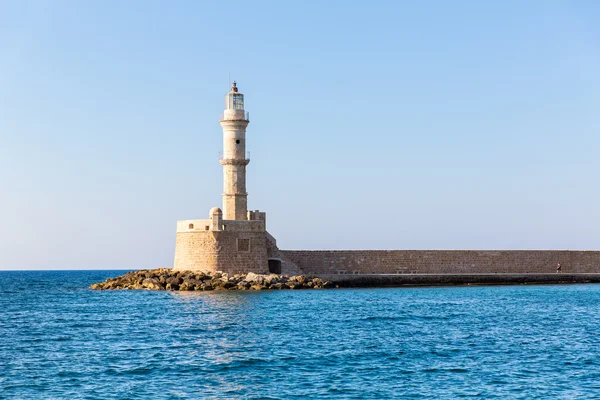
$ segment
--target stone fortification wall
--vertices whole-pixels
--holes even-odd
[[[266,231],[266,237],[267,253],[270,260],[278,260],[281,264],[281,274],[288,275],[295,275],[301,272],[295,263],[292,262],[286,257],[285,252],[279,249],[276,243],[276,239],[270,234]]]
[[[450,274],[483,273],[555,273],[556,263],[561,262],[563,273],[600,273],[600,251],[536,251],[532,250],[518,251],[481,251],[459,250],[452,251],[434,250],[430,251],[420,250],[392,250],[390,251],[279,251],[284,258],[298,267],[299,273],[324,275],[329,274],[399,274],[422,273]]]
[[[208,231],[195,231],[191,230],[188,232],[176,232],[176,239],[174,265],[174,269],[183,270],[189,270],[212,271],[218,263],[216,250],[217,248],[216,239],[212,232]]]
[[[268,260],[265,235],[264,231],[234,231],[197,231],[177,232],[174,266],[175,270],[192,270],[209,272],[214,271],[221,271],[233,274],[253,272],[261,274],[268,273]]]

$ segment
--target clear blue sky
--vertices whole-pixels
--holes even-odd
[[[60,1],[0,1],[0,269],[154,268],[172,266],[176,220],[207,217],[209,208],[221,204],[222,174],[217,158],[222,140],[218,119],[228,87],[228,74],[238,81],[252,119],[247,132],[252,159],[248,167],[249,207],[267,212],[268,228],[283,249],[600,249],[600,134],[600,1],[402,1],[340,2]]]

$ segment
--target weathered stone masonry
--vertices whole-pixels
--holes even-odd
[[[250,161],[246,153],[246,129],[249,123],[249,116],[244,107],[244,95],[240,93],[234,81],[231,90],[225,97],[225,109],[220,119],[223,132],[223,152],[220,162],[223,167],[223,210],[216,207],[210,210],[208,219],[178,221],[177,226],[174,269],[179,270],[218,271],[233,273],[267,273],[271,270],[280,271],[283,264],[273,237],[266,230],[266,216],[264,212],[247,210],[246,167]],[[276,258],[270,258],[270,254],[275,254]]]
[[[459,274],[510,273],[514,274],[555,272],[556,263],[561,262],[563,273],[600,273],[600,251],[473,251],[467,250],[445,251],[394,250],[388,251],[285,251],[278,248],[275,238],[266,231],[266,216],[264,212],[247,210],[246,167],[250,161],[246,153],[246,130],[250,119],[244,108],[244,95],[239,93],[235,81],[230,91],[225,97],[225,110],[220,120],[223,131],[223,155],[220,162],[223,167],[223,211],[216,207],[210,210],[208,219],[178,221],[177,226],[174,270],[219,271],[234,273],[267,273],[331,275],[373,274]]]
[[[561,263],[563,273],[600,273],[600,251],[586,251],[520,250],[485,251],[463,250],[444,251],[440,250],[409,250],[371,251],[281,251],[282,255],[290,262],[296,265],[301,273],[322,275],[327,274],[402,274],[421,273],[444,274],[493,273],[554,273],[557,262]]]

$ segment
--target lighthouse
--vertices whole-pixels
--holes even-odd
[[[230,92],[225,95],[225,109],[219,122],[223,130],[223,152],[220,162],[223,167],[223,175],[224,179],[223,186],[223,219],[228,220],[248,220],[247,205],[246,176],[246,167],[250,161],[246,154],[246,129],[249,123],[249,116],[244,107],[244,95],[238,91],[237,85],[234,80]]]
[[[174,266],[175,270],[210,271],[221,271],[235,274],[252,272],[257,273],[281,272],[283,268],[275,238],[266,231],[266,213],[258,210],[247,210],[246,167],[250,161],[246,154],[246,129],[249,123],[249,114],[245,111],[243,94],[239,92],[235,80],[230,90],[225,96],[225,108],[219,120],[223,133],[223,148],[220,163],[223,168],[223,183],[222,208],[216,207],[211,208],[207,219],[194,219],[177,221]]]

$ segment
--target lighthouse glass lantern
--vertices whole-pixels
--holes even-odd
[[[226,110],[244,110],[244,97],[242,93],[238,93],[238,89],[234,80],[232,86],[230,93],[226,94]]]

